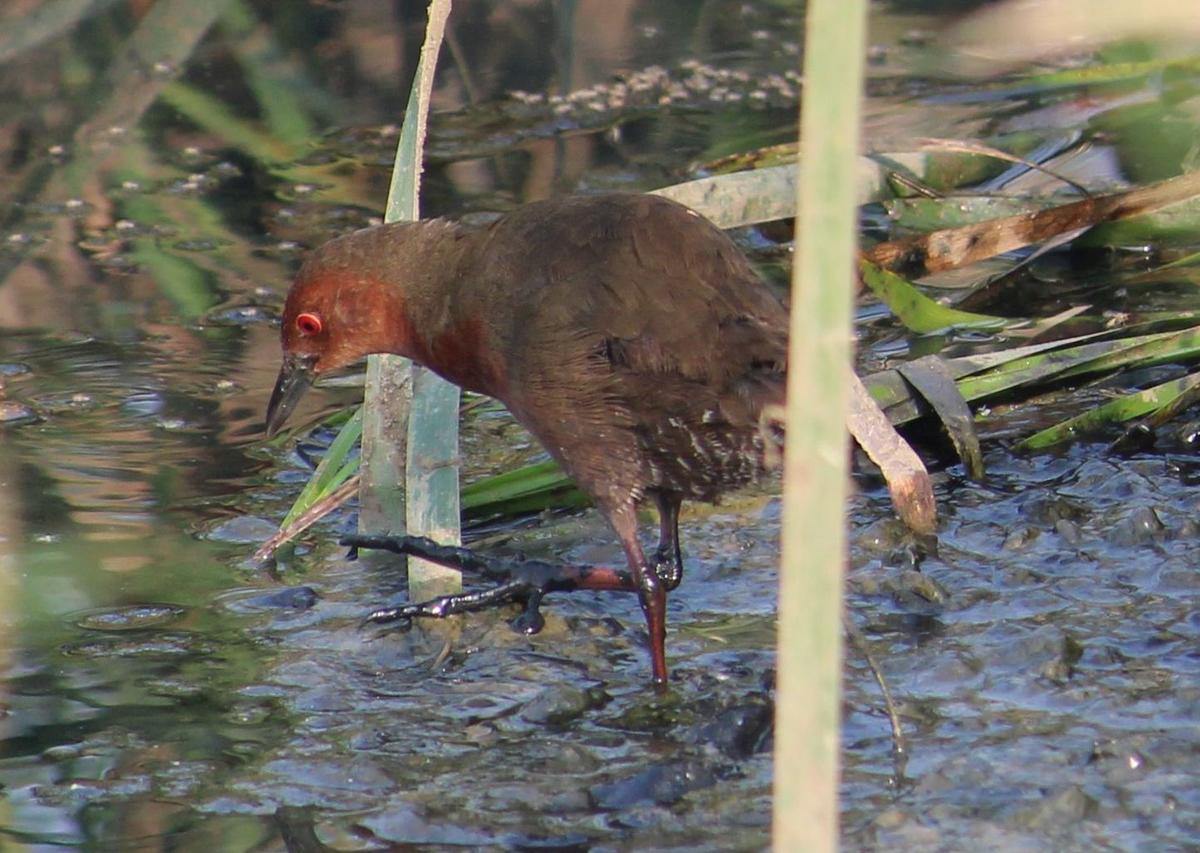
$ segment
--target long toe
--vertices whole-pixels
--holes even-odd
[[[372,625],[386,625],[397,631],[406,632],[411,629],[413,621],[412,616],[407,613],[407,607],[393,607],[377,609],[366,616],[359,625],[360,629]]]

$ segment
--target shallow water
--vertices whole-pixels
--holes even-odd
[[[14,107],[0,121],[5,239],[0,245],[0,368],[7,407],[0,437],[0,833],[3,849],[381,849],[390,845],[516,849],[763,849],[770,822],[770,716],[779,504],[776,482],[685,513],[686,581],[669,603],[671,691],[651,692],[639,611],[632,597],[558,596],[546,605],[547,629],[532,639],[511,632],[501,615],[470,616],[453,639],[432,631],[382,635],[358,628],[365,611],[403,595],[403,578],[380,556],[351,560],[333,542],[354,523],[349,509],[320,526],[268,571],[246,559],[290,505],[329,433],[264,443],[261,416],[279,362],[274,316],[302,250],[371,219],[385,193],[403,79],[420,37],[420,22],[396,22],[382,3],[228,5],[179,62],[187,88],[169,89],[134,128],[76,131],[101,109],[128,110],[134,91],[102,76],[149,21],[141,5],[109,1],[80,23],[14,53],[0,40],[0,93]],[[1013,455],[996,428],[981,485],[952,465],[935,474],[942,521],[936,554],[923,554],[897,527],[880,483],[859,473],[850,505],[849,606],[898,702],[910,749],[899,773],[881,697],[861,653],[846,649],[843,822],[846,849],[1175,849],[1200,842],[1196,477],[1195,447],[1168,434],[1157,450],[1123,457],[1086,442],[1053,454]],[[654,187],[688,178],[690,164],[794,136],[797,23],[773,4],[456,4],[461,62],[449,61],[439,88],[425,196],[428,213],[486,213],[553,192]],[[868,137],[975,136],[1059,122],[1106,142],[1129,180],[1153,177],[1155,157],[1121,147],[1149,118],[1085,97],[1009,93],[912,74],[930,18],[878,15]],[[1082,293],[1102,309],[1145,307],[1141,253],[1077,253],[1038,260],[1022,279],[1021,310],[1049,314]],[[620,564],[620,549],[594,512],[489,528],[481,546],[550,559]],[[473,410],[463,439],[472,476],[536,457],[538,451],[502,414]],[[872,367],[909,352],[993,346],[985,337],[910,339],[864,308],[861,353]],[[786,274],[787,250],[751,231],[738,235],[774,280]],[[309,396],[295,423],[310,424],[357,394],[342,387]],[[1154,292],[1157,311],[1197,308],[1187,278]]]

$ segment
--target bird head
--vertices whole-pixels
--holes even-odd
[[[318,249],[303,267],[287,296],[281,325],[282,365],[267,408],[266,433],[273,436],[282,426],[305,392],[319,376],[345,367],[372,353],[393,352],[405,354],[408,327],[399,290],[370,275],[369,269],[347,257],[343,238]]]

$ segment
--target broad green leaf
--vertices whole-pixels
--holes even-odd
[[[951,196],[940,198],[923,198],[917,197],[886,200],[883,204],[893,222],[900,227],[918,231],[929,231],[954,228],[1050,207],[1056,202],[1050,198],[1033,200],[1001,196]]]
[[[918,289],[898,275],[863,259],[859,265],[863,279],[880,300],[888,306],[905,327],[919,334],[929,333],[950,328],[999,329],[1016,321],[1000,317],[961,311],[944,306],[920,293]]]
[[[987,372],[965,378],[958,385],[967,400],[978,400],[1022,388],[1042,387],[1049,381],[1086,372],[1094,372],[1092,366],[1106,361],[1120,367],[1122,355],[1139,347],[1144,341],[1140,339],[1098,341],[1036,353],[1014,360]]]
[[[1200,266],[1200,252],[1195,252],[1176,259],[1157,268],[1158,271],[1196,266]]]
[[[1122,340],[1122,344],[1133,344],[1104,355],[1091,362],[1081,364],[1060,374],[1061,378],[1070,378],[1085,374],[1092,374],[1136,367],[1145,367],[1166,363],[1191,361],[1200,355],[1200,328],[1192,327],[1180,331],[1163,333]]]
[[[1016,448],[1026,450],[1040,449],[1065,441],[1075,439],[1088,432],[1109,424],[1122,423],[1136,418],[1151,415],[1170,405],[1179,397],[1200,384],[1200,374],[1191,374],[1150,388],[1120,397],[1087,412],[1040,431],[1018,443]]]
[[[1190,71],[1200,70],[1200,60],[1189,59],[1179,62],[1157,60],[1138,62],[1119,62],[1075,68],[1027,76],[1021,79],[1021,85],[1043,90],[1086,87],[1138,80],[1171,68]]]

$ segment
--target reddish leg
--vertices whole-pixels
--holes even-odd
[[[635,510],[631,507],[627,510],[619,510],[609,514],[609,519],[624,549],[645,618],[649,637],[653,681],[658,687],[665,686],[668,678],[665,654],[666,592],[663,581],[655,569],[649,566],[639,541]]]

